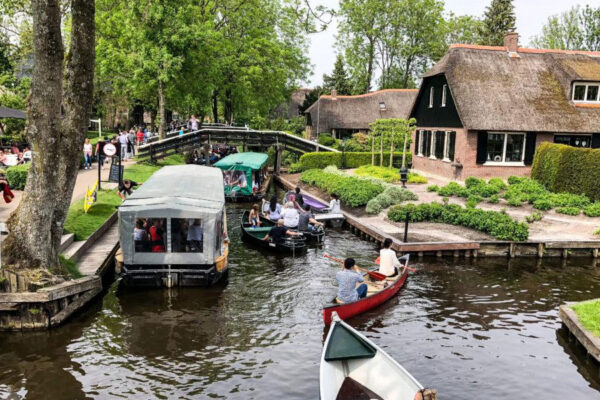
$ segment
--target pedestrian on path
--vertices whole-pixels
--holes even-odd
[[[92,150],[92,145],[90,142],[89,138],[86,138],[85,141],[83,148],[84,158],[84,169],[91,169],[93,151]]]
[[[121,150],[120,154],[122,158],[123,162],[124,161],[128,159],[128,139],[127,134],[125,131],[121,131],[119,137],[118,136],[118,141],[120,145],[120,150]]]

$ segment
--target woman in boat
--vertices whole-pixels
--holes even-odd
[[[356,301],[361,298],[366,297],[368,287],[364,282],[363,277],[358,268],[353,258],[345,258],[342,270],[336,273],[336,278],[339,287],[336,301],[344,303],[348,303]],[[357,288],[356,283],[361,283]]]
[[[379,272],[389,277],[396,276],[401,265],[398,259],[395,251],[391,249],[392,239],[386,238],[383,243],[382,249],[380,251],[380,261]]]
[[[338,214],[341,213],[341,207],[339,198],[337,194],[333,193],[332,192],[331,198],[332,196],[332,201],[331,199],[329,207],[330,209],[330,213],[334,214]]]
[[[300,212],[299,216],[298,229],[301,232],[310,232],[314,231],[316,227],[322,227],[323,223],[319,222],[314,219],[314,215],[312,214],[310,204],[304,204],[303,208]]]
[[[254,204],[251,210],[250,210],[248,223],[254,228],[255,227],[260,227],[261,223],[259,215],[259,208],[258,204]]]
[[[277,197],[276,196],[272,196],[269,203],[268,202],[268,206],[266,209],[265,214],[271,221],[276,222],[280,219],[281,219],[282,207],[277,201]]]
[[[161,219],[155,219],[152,226],[150,227],[149,232],[152,244],[152,252],[165,252],[165,248],[164,244],[162,223]]]
[[[284,225],[288,228],[295,228],[298,226],[299,218],[299,212],[295,208],[293,203],[290,201],[285,204],[285,205],[281,215],[284,221]]]

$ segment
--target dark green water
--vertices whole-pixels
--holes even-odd
[[[231,247],[229,284],[219,288],[134,291],[119,289],[117,282],[86,311],[72,319],[67,325],[49,332],[0,334],[0,398],[54,399],[105,398],[147,399],[152,398],[317,399],[319,360],[325,332],[321,317],[321,307],[335,292],[333,276],[338,268],[325,260],[322,255],[352,256],[365,266],[378,256],[375,246],[343,231],[329,231],[323,249],[310,249],[306,255],[295,259],[279,257],[251,249],[239,242],[240,233],[237,225],[242,209],[229,208]],[[564,266],[561,260],[493,260],[413,259],[417,269],[398,296],[377,309],[348,321],[384,348],[425,386],[438,388],[440,399],[594,399],[600,397],[598,369],[567,339],[558,322],[557,306],[565,301],[600,297],[600,270],[589,260],[571,260]]]

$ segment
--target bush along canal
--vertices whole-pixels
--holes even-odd
[[[130,398],[195,398],[270,399],[276,396],[288,399],[318,399],[320,355],[325,334],[320,308],[335,294],[335,274],[339,267],[325,259],[322,254],[354,257],[360,265],[369,265],[377,255],[377,247],[344,230],[329,230],[322,248],[310,248],[306,254],[295,258],[278,256],[241,244],[241,232],[232,222],[230,264],[231,272],[228,284],[206,289],[197,288],[146,290],[132,290],[113,283],[105,295],[64,326],[48,332],[0,333],[0,398],[107,398],[119,396]],[[565,335],[557,315],[558,305],[600,296],[600,274],[590,259],[478,258],[480,259],[424,258],[412,261],[417,270],[397,296],[381,306],[348,321],[352,326],[380,345],[424,385],[438,389],[440,398],[597,399],[600,386],[596,365],[586,360],[584,351]],[[228,221],[237,221],[245,208],[228,206]],[[548,385],[559,377],[560,384]]]

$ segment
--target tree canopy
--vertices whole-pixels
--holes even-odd
[[[335,89],[339,95],[347,95],[351,94],[351,89],[350,82],[347,75],[344,65],[344,59],[342,55],[338,54],[334,65],[334,69],[331,75],[323,74],[323,88],[330,93]]]
[[[516,27],[516,18],[514,10],[514,5],[512,0],[492,0],[490,6],[488,6],[484,14],[482,30],[480,34],[481,36],[481,44],[496,46],[502,46],[504,43],[504,37],[506,33],[515,31]]]
[[[600,50],[600,7],[594,8],[588,5],[584,8],[576,6],[558,15],[551,16],[543,27],[541,34],[533,38],[532,43],[533,47],[555,49],[596,51]]]

